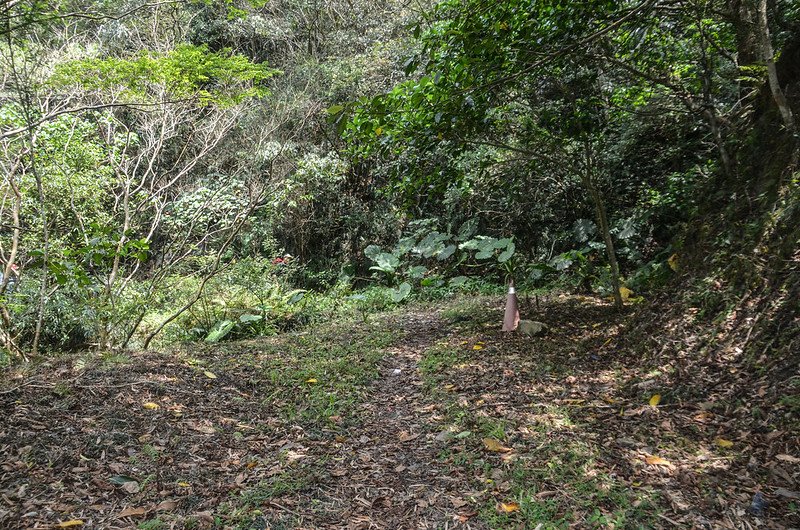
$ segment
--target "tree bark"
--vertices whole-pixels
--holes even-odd
[[[759,0],[758,7],[758,18],[759,34],[761,41],[761,45],[762,59],[766,66],[768,75],[768,82],[773,98],[782,118],[785,127],[790,134],[796,135],[796,125],[794,115],[779,81],[774,57],[775,53],[772,45],[769,27],[767,7],[767,0]]]
[[[607,215],[607,211],[601,194],[594,183],[594,156],[590,142],[586,140],[585,147],[585,166],[581,176],[582,183],[589,193],[594,205],[599,226],[602,233],[611,270],[611,281],[613,292],[614,303],[617,310],[622,309],[624,304],[620,290],[619,272],[619,268]]]

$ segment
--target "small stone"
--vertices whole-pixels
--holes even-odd
[[[549,329],[547,325],[541,322],[534,321],[528,320],[520,320],[517,329],[517,331],[524,335],[529,336],[540,336],[545,334]]]
[[[767,500],[762,493],[759,491],[754,494],[749,510],[753,515],[759,517],[763,516],[768,504]]]

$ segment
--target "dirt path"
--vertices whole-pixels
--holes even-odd
[[[302,523],[307,528],[345,528],[349,529],[388,528],[448,529],[461,528],[483,528],[474,524],[459,524],[459,516],[467,522],[471,515],[463,498],[468,489],[466,477],[455,475],[437,463],[442,444],[436,441],[439,409],[423,392],[423,383],[418,364],[423,352],[446,335],[447,327],[437,314],[417,313],[404,316],[402,325],[407,331],[407,337],[390,349],[381,367],[381,376],[371,387],[360,412],[361,424],[347,432],[347,438],[332,451],[331,475],[335,480],[320,487],[317,499],[328,499],[326,506],[329,513],[319,516],[304,516]]]

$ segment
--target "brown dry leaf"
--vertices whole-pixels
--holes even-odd
[[[125,491],[130,494],[137,494],[140,490],[140,486],[138,482],[134,481],[127,481],[120,486]]]
[[[84,523],[82,520],[78,520],[74,519],[76,520],[70,520],[59,523],[56,526],[56,528],[69,528],[76,527],[84,525]]]
[[[778,460],[790,463],[800,463],[800,458],[798,458],[788,454],[780,454],[775,457]]]
[[[144,408],[148,410],[155,410],[157,409],[161,407],[156,403],[152,402],[146,402],[142,404],[143,408]]]
[[[511,513],[516,512],[520,510],[520,505],[514,502],[504,503],[501,502],[499,505],[499,511],[506,513]]]
[[[476,516],[478,512],[470,511],[468,512],[462,512],[458,514],[458,521],[462,523],[465,523],[470,519]]]
[[[670,466],[672,465],[669,461],[658,456],[650,455],[645,458],[646,463],[650,465],[665,466]]]
[[[156,511],[171,511],[177,508],[178,504],[176,501],[167,500],[162,502],[153,509]]]
[[[189,422],[188,425],[191,429],[204,434],[214,434],[216,431],[213,426],[203,424],[195,422]]]
[[[149,510],[142,508],[130,508],[130,507],[121,511],[117,516],[117,518],[130,517],[142,516],[147,514]]]
[[[468,501],[464,500],[463,498],[451,497],[450,500],[454,508],[458,509],[468,505]]]
[[[509,463],[514,461],[520,456],[515,453],[511,452],[507,452],[507,453],[501,455],[501,460],[506,463]]]
[[[510,452],[512,449],[504,446],[497,440],[493,438],[483,438],[483,443],[486,449],[491,452],[504,452],[502,453]]]
[[[693,416],[693,418],[695,421],[703,423],[707,421],[713,417],[713,414],[707,411],[703,411],[698,413]]]
[[[659,404],[661,400],[661,395],[659,394],[654,394],[650,399],[648,404],[652,407],[657,407]]]
[[[419,437],[420,435],[419,433],[415,434],[405,433],[407,432],[402,432],[399,437],[399,441],[402,442],[407,442],[415,439]]]
[[[720,447],[723,448],[729,448],[733,446],[735,444],[731,441],[726,439],[720,438],[716,438],[715,440],[715,444]]]

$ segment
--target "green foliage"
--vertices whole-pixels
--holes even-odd
[[[364,251],[364,255],[375,264],[369,269],[379,274],[389,285],[393,285],[400,279],[404,279],[397,289],[391,291],[391,299],[397,303],[407,298],[412,290],[412,284],[418,284],[425,288],[440,288],[447,285],[455,289],[465,284],[468,278],[455,273],[470,268],[495,273],[499,270],[511,272],[511,259],[515,251],[515,244],[511,238],[498,239],[487,236],[473,236],[477,226],[471,221],[463,223],[456,234],[444,233],[429,228],[436,220],[418,220],[409,224],[407,234],[399,240],[393,249],[387,253],[376,245],[370,245]]]
[[[103,94],[115,94],[124,101],[133,103],[179,99],[192,99],[203,105],[213,104],[223,106],[234,105],[252,97],[263,97],[270,94],[264,83],[279,72],[262,64],[256,64],[245,57],[227,50],[212,52],[205,46],[182,44],[165,54],[143,51],[131,58],[110,57],[82,59],[59,64],[48,82],[53,88],[70,87],[77,82],[82,89]]]

